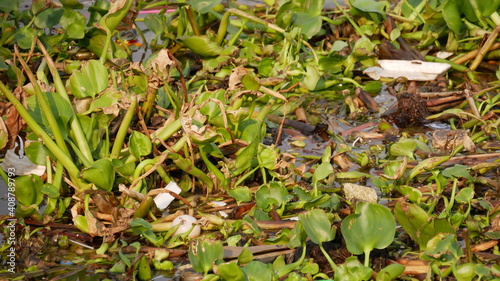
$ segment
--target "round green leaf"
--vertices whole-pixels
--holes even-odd
[[[273,279],[273,272],[269,269],[267,265],[259,261],[253,261],[248,264],[242,268],[242,269],[246,276],[248,280],[249,281],[274,280]]]
[[[266,185],[262,185],[256,193],[255,198],[257,206],[258,207],[266,211],[268,211],[274,206],[280,207],[284,202],[287,197],[288,191],[282,183],[278,182],[272,182]]]
[[[252,195],[250,190],[249,188],[245,186],[240,186],[242,187],[237,187],[233,189],[228,189],[227,192],[229,195],[235,199],[239,205],[242,202],[248,202],[252,199]]]
[[[152,143],[149,137],[144,134],[137,131],[133,131],[129,138],[130,144],[130,150],[132,154],[135,158],[140,159],[142,155],[143,156],[147,155],[151,153],[152,147]]]
[[[321,209],[314,209],[306,213],[299,214],[299,219],[308,237],[316,244],[321,245],[321,243],[333,240],[336,234],[336,229],[332,228],[332,224],[328,218],[327,214]]]
[[[32,28],[28,26],[23,26],[15,33],[14,37],[18,45],[21,49],[30,49],[34,38],[35,38],[36,34],[35,30]]]
[[[163,20],[164,20],[161,15],[155,14],[147,14],[144,19],[144,23],[147,28],[153,32],[156,36],[160,36],[163,32],[164,31],[163,26]]]
[[[114,167],[110,159],[99,159],[93,163],[93,167],[88,168],[84,169],[81,173],[82,178],[88,181],[94,183],[98,187],[105,190],[109,191],[112,189],[115,178],[115,174]]]
[[[59,23],[64,11],[63,9],[54,9],[50,8],[43,11],[36,16],[34,22],[35,26],[39,28],[51,28]]]
[[[360,202],[356,208],[356,213],[350,215],[343,220],[341,227],[342,233],[346,242],[347,249],[352,253],[357,255],[370,252],[375,248],[382,249],[390,245],[394,239],[396,227],[396,222],[394,217],[390,211],[385,207],[377,204],[366,202]]]
[[[221,3],[221,0],[193,0],[189,1],[189,3],[192,7],[195,10],[201,14],[204,14],[209,12],[213,8],[217,5]]]
[[[43,186],[43,181],[39,176],[35,175],[31,175],[29,176],[21,176],[17,177],[15,183],[15,187],[16,187],[14,192],[17,200],[21,205],[25,206],[29,206],[33,204],[40,204],[43,198],[43,194],[40,192]]]
[[[394,157],[401,156],[405,156],[411,159],[415,159],[413,153],[417,147],[417,145],[413,139],[401,139],[401,140],[391,146],[390,147],[389,152],[391,156],[396,156]]]
[[[70,77],[69,82],[69,87],[73,95],[79,98],[90,97],[94,97],[103,90],[107,88],[108,84],[108,73],[106,68],[103,64],[96,60],[90,60],[87,64],[82,67],[81,70],[75,70]]]

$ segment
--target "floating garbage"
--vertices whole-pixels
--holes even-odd
[[[168,193],[159,193],[154,199],[154,201],[158,209],[162,210],[166,209],[175,198],[171,195]],[[180,187],[174,182],[172,181],[164,188],[177,194],[179,194],[181,191]]]
[[[427,62],[416,60],[379,60],[378,63],[381,66],[370,67],[363,71],[366,75],[375,80],[379,80],[381,78],[394,78],[403,77],[409,80],[418,81],[431,81],[437,78],[437,76],[447,71],[451,66],[445,63]]]
[[[201,232],[201,227],[197,224],[197,219],[192,216],[188,215],[181,215],[173,220],[172,225],[172,227],[178,225],[180,225],[174,234],[175,235],[183,234],[191,230],[191,231],[188,236],[191,238],[195,238],[199,236]]]
[[[18,176],[23,175],[29,175],[34,174],[40,176],[44,176],[46,169],[46,167],[42,165],[38,165],[32,162],[24,153],[24,141],[18,136],[19,140],[19,144],[17,141],[15,144],[15,148],[7,150],[3,161],[0,166],[5,172],[13,173]],[[20,147],[17,154],[16,150],[18,146]]]

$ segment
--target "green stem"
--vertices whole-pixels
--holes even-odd
[[[127,111],[123,119],[115,139],[110,156],[111,159],[118,159],[119,156],[123,145],[125,141],[126,136],[131,123],[135,115],[135,110],[137,106],[137,99],[136,97],[132,97],[132,101],[130,106]]]
[[[201,35],[197,24],[195,18],[193,11],[189,5],[185,7],[187,17],[190,24],[192,28],[194,35],[198,36]]]
[[[259,166],[257,167],[256,167],[252,170],[247,173],[240,178],[238,180],[234,185],[236,187],[240,186],[247,178],[260,168]]]
[[[49,103],[45,95],[42,91],[38,83],[26,62],[24,60],[18,53],[16,48],[16,53],[18,56],[21,64],[34,88],[36,98],[42,111],[45,118],[46,118],[51,130],[57,144],[66,155],[70,155],[66,145],[64,138],[54,115],[51,108]]]
[[[335,273],[338,271],[337,267],[335,263],[331,258],[327,251],[324,248],[321,242],[319,245],[319,246],[323,254],[329,263],[332,269]]]
[[[222,44],[227,33],[227,29],[229,22],[230,13],[228,12],[226,12],[223,17],[220,23],[215,42],[219,45],[223,45]]]
[[[42,139],[47,147],[58,160],[60,160],[70,175],[75,178],[78,178],[79,170],[72,160],[52,139],[43,129],[32,117],[24,107],[21,103],[7,87],[0,80],[0,91],[3,93],[16,109],[20,115],[32,130],[36,134]]]
[[[102,52],[100,59],[101,64],[103,64],[106,62],[106,58],[107,52],[109,48],[109,46],[111,42],[112,36],[112,32],[108,30],[106,30],[106,38]]]
[[[169,158],[173,160],[173,161],[176,165],[178,167],[185,172],[193,176],[194,176],[200,180],[206,185],[208,190],[210,191],[212,190],[214,185],[213,182],[207,174],[201,170],[193,166],[191,162],[183,158],[179,155],[175,153],[170,153],[168,157]]]
[[[478,79],[475,77],[474,72],[465,66],[458,64],[448,60],[435,57],[431,56],[425,56],[425,59],[430,62],[435,62],[446,63],[450,65],[453,69],[458,71],[465,72],[468,76],[471,81],[476,84],[479,84]]]
[[[445,212],[441,213],[444,215],[442,216],[447,216],[451,215],[451,210],[454,204],[455,197],[457,189],[458,180],[457,178],[453,178],[453,184],[452,191],[448,205],[446,207]]]
[[[204,150],[204,147],[200,146],[199,149],[201,157],[203,160],[208,169],[218,178],[221,183],[221,184],[224,188],[226,184],[226,179],[223,173],[208,159],[207,155]]]
[[[364,266],[369,267],[370,253],[372,251],[365,251],[364,254],[365,255],[364,258]]]
[[[305,259],[306,253],[306,244],[304,243],[302,248],[302,254],[299,260],[293,263],[285,265],[276,270],[276,274],[278,277],[280,279],[286,275],[287,274],[294,270],[302,264]]]
[[[72,106],[71,108],[73,117],[70,122],[71,130],[73,137],[73,139],[85,157],[89,162],[93,162],[93,157],[88,143],[80,123]],[[46,50],[43,44],[38,40],[37,41],[38,47],[43,53],[48,67],[52,75],[53,83],[57,93],[62,97],[71,105],[71,101],[64,85],[54,62]]]

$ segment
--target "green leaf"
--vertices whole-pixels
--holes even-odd
[[[59,128],[64,135],[62,136],[67,135],[68,125],[74,114],[71,106],[69,102],[59,95],[55,93],[49,92],[43,93],[49,104],[50,108],[56,119]],[[36,96],[30,96],[27,100],[28,111],[38,124],[42,125],[47,131],[51,132],[51,128],[54,124],[49,124],[43,113]]]
[[[442,175],[448,178],[465,178],[471,180],[472,180],[472,177],[469,171],[470,167],[464,165],[458,164],[457,164],[452,167],[446,168],[446,169],[442,171]]]
[[[395,263],[389,265],[384,268],[377,274],[376,281],[387,281],[394,280],[398,277],[404,272],[405,268],[406,267],[400,264]]]
[[[244,86],[246,90],[258,90],[260,87],[260,81],[258,81],[256,76],[252,73],[249,73],[244,76],[241,81]]]
[[[248,280],[249,281],[274,280],[273,279],[273,273],[266,264],[263,263],[259,261],[252,261],[242,268],[242,269],[246,276]]]
[[[212,240],[202,239],[195,244],[191,244],[188,254],[189,260],[192,265],[194,270],[200,273],[204,273],[206,275],[212,268],[216,261],[223,258],[224,252],[222,242],[219,240]]]
[[[335,177],[339,179],[354,179],[367,178],[372,177],[372,175],[365,173],[357,171],[349,171],[347,172],[341,172],[335,173]]]
[[[224,280],[245,281],[245,277],[243,272],[236,262],[228,262],[230,263],[225,263],[218,265],[218,275],[224,279]]]
[[[444,218],[442,219],[434,217],[430,217],[432,218],[422,225],[418,232],[417,243],[420,245],[425,245],[425,247],[428,247],[428,242],[438,234],[455,234],[456,232],[451,224],[448,220]]]
[[[108,85],[108,73],[106,67],[97,60],[91,60],[79,70],[74,71],[69,80],[69,87],[73,95],[78,98],[91,97],[95,97],[99,93],[106,89]]]
[[[108,33],[113,32],[127,14],[133,4],[133,0],[117,0],[112,3],[107,14],[103,16],[99,22],[98,27],[104,30]]]
[[[428,242],[423,259],[431,260],[433,259],[438,260],[441,262],[452,262],[457,260],[461,257],[463,253],[462,249],[460,245],[456,239],[455,233],[439,233]]]
[[[453,266],[453,272],[454,276],[457,280],[458,281],[469,281],[473,280],[474,277],[476,277],[475,268],[475,264],[473,263],[466,263],[457,267]]]
[[[93,163],[92,167],[83,169],[81,173],[82,178],[94,184],[98,187],[102,189],[108,191],[112,191],[113,185],[115,178],[115,172],[114,167],[110,159],[99,159]]]
[[[361,11],[369,13],[377,13],[383,16],[385,16],[385,8],[389,2],[385,1],[380,1],[380,2],[373,0],[351,0],[350,3],[353,7]]]
[[[320,75],[319,71],[316,66],[315,66],[308,64],[306,66],[306,74],[303,81],[304,85],[306,86],[308,90],[313,91],[316,87],[320,79]]]
[[[66,31],[68,38],[77,39],[83,39],[85,35],[86,27],[85,23],[75,22],[68,26],[68,27]]]
[[[46,157],[52,155],[45,145],[41,142],[31,142],[30,145],[25,148],[25,153],[29,160],[35,164],[40,165],[46,165],[47,163]]]
[[[6,13],[7,14],[11,13],[13,11],[17,11],[19,6],[19,0],[13,0],[11,1],[0,1],[0,11],[2,11]]]
[[[16,199],[20,204],[24,206],[37,205],[41,203],[43,199],[43,193],[40,192],[43,187],[43,180],[39,176],[35,175],[23,175],[25,176],[20,176],[16,178],[15,183],[16,188],[15,188],[14,192]]]
[[[443,17],[445,21],[447,26],[453,31],[455,35],[459,34],[462,27],[462,18],[458,5],[457,1],[453,0],[448,0],[444,5],[442,11]]]
[[[138,271],[137,276],[139,280],[151,280],[152,276],[152,271],[150,266],[146,255],[143,255],[140,259],[137,268]]]
[[[35,18],[35,19],[34,23],[36,27],[41,28],[51,28],[59,23],[64,11],[63,9],[55,9],[49,8],[39,13]]]
[[[314,172],[312,179],[313,183],[324,179],[331,175],[333,172],[333,167],[331,163],[327,162],[322,162],[321,164],[317,166]]]
[[[242,265],[250,263],[253,259],[253,255],[251,251],[247,248],[243,248],[243,249],[239,256],[238,257],[238,264],[241,265]]]
[[[144,25],[156,35],[156,36],[160,36],[164,31],[163,20],[164,20],[162,16],[157,14],[147,14],[144,18]]]
[[[470,187],[467,187],[460,190],[455,199],[457,202],[462,203],[470,203],[474,196],[474,189]]]
[[[390,245],[394,239],[396,227],[396,222],[391,212],[385,207],[377,204],[366,202],[360,202],[356,207],[355,213],[348,216],[342,221],[341,227],[342,233],[346,242],[347,249],[352,253],[358,255],[363,254],[368,255],[374,248],[383,249]]]
[[[306,38],[310,39],[321,31],[322,23],[322,19],[320,15],[316,15],[306,12],[296,12],[295,15],[293,25],[301,28],[301,32]],[[322,1],[317,1],[320,2]]]
[[[259,189],[255,194],[255,200],[258,207],[268,212],[275,206],[279,207],[286,203],[288,195],[288,191],[284,185],[280,182],[269,182],[271,183],[262,185]]]
[[[65,9],[60,21],[61,26],[65,29],[67,34],[69,38],[80,39],[84,37],[86,29],[86,19],[81,13],[76,10],[70,9]]]
[[[357,257],[350,257],[346,259],[345,264],[340,265],[335,273],[334,280],[337,281],[359,281],[370,280],[373,273],[372,269],[360,263]]]
[[[396,157],[401,156],[405,156],[411,159],[414,159],[414,155],[413,153],[417,147],[417,146],[416,142],[412,139],[401,139],[397,142],[390,146],[389,151],[390,155]]]
[[[63,7],[71,9],[83,9],[84,7],[85,6],[77,1],[79,0],[60,0],[60,1],[63,6]]]
[[[33,40],[36,36],[36,33],[34,29],[28,26],[24,26],[20,28],[19,28],[14,35],[16,42],[21,49],[30,49],[32,45],[33,41]]]
[[[139,159],[143,156],[145,156],[151,153],[152,149],[152,143],[150,138],[144,134],[138,131],[133,131],[129,138],[130,146],[129,146],[131,153],[135,158]]]
[[[240,174],[252,166],[252,159],[254,159],[257,153],[259,145],[260,145],[260,136],[256,135],[255,135],[253,140],[252,140],[248,146],[239,151],[237,155],[235,163],[236,169],[236,170],[232,172],[236,175]]]
[[[81,231],[85,233],[89,233],[90,232],[88,224],[87,219],[86,217],[81,215],[77,215],[73,220],[74,221],[74,225]]]
[[[422,208],[415,204],[409,204],[403,201],[397,201],[396,205],[394,210],[397,221],[401,226],[410,236],[414,241],[419,242],[419,231],[422,226],[426,223],[429,218],[429,215]],[[426,248],[426,244],[419,244],[421,250]]]
[[[439,157],[434,157],[428,158],[422,161],[410,171],[407,181],[408,182],[416,176],[424,172],[429,171],[442,163],[446,161],[451,157],[449,156],[443,156]]]
[[[184,45],[195,53],[205,57],[216,56],[220,54],[223,50],[223,48],[215,42],[205,36],[183,36],[178,38]]]
[[[302,224],[304,230],[311,241],[316,244],[320,245],[324,242],[327,242],[335,239],[336,233],[336,229],[332,225],[326,213],[321,209],[314,209],[308,212],[299,214],[299,220]]]
[[[190,0],[189,3],[193,9],[202,14],[208,13],[213,8],[218,5],[223,1],[221,0]]]
[[[41,189],[40,192],[46,195],[51,198],[57,198],[60,196],[59,189],[55,186],[54,185],[49,183],[45,183]]]
[[[242,186],[231,189],[229,189],[228,188],[227,193],[236,200],[238,205],[242,203],[240,202],[247,202],[251,201],[252,197],[252,194],[249,188],[245,186]]]

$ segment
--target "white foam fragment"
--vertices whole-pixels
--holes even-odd
[[[167,208],[175,198],[176,197],[174,197],[168,193],[159,193],[154,199],[154,201],[157,207],[161,210],[163,210]],[[166,189],[177,194],[179,194],[181,191],[180,187],[173,181],[172,181],[166,185],[165,188]]]

